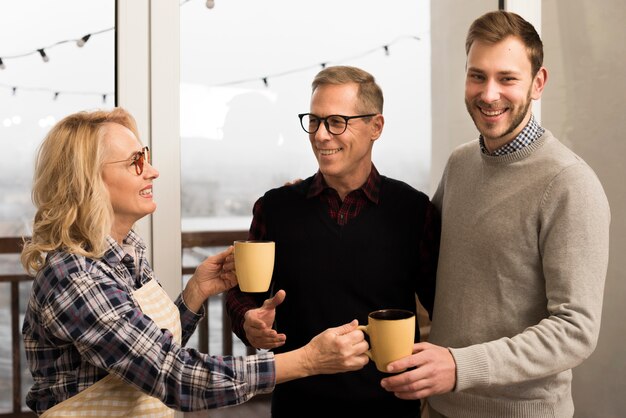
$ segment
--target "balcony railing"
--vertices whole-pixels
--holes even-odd
[[[13,418],[24,417],[37,417],[33,412],[22,412],[21,376],[22,369],[20,351],[21,333],[20,328],[19,283],[27,281],[31,281],[33,278],[25,274],[0,274],[0,283],[10,283],[10,317],[11,339],[12,367],[12,406],[13,412],[7,414],[0,413],[0,417],[9,417]],[[22,243],[22,238],[0,238],[0,254],[20,254]]]
[[[12,365],[12,412],[6,413],[0,412],[0,418],[36,418],[35,413],[22,411],[21,375],[23,366],[21,362],[20,349],[21,337],[19,283],[32,281],[32,277],[25,274],[0,274],[0,283],[10,283],[10,318]],[[247,238],[247,231],[220,231],[218,232],[191,232],[182,234],[182,250],[198,247],[221,247],[230,245],[234,240]],[[232,333],[229,321],[222,304],[222,355],[233,355],[233,342]],[[22,238],[12,237],[0,238],[0,254],[20,254],[23,242]],[[208,312],[198,326],[198,348],[201,352],[208,353],[209,340],[208,309],[204,309]],[[195,266],[183,266],[182,275],[194,274]],[[251,354],[255,350],[248,348],[246,353]],[[25,307],[21,307],[23,311]]]

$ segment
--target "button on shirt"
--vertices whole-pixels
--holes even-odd
[[[271,392],[275,384],[275,370],[272,352],[241,358],[210,356],[177,344],[168,330],[161,330],[149,317],[144,316],[132,296],[132,292],[153,278],[153,272],[145,256],[145,245],[132,230],[124,240],[126,250],[111,238],[107,238],[108,248],[101,259],[92,259],[64,252],[49,253],[45,264],[35,278],[23,325],[24,345],[34,384],[26,398],[27,405],[38,414],[89,387],[110,373],[137,387],[175,409],[190,411],[237,404],[246,401],[255,394]],[[202,315],[189,310],[185,305],[181,295],[174,301],[180,312],[183,345],[188,341]],[[129,245],[135,251],[128,251]]]

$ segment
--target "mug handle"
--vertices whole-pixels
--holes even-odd
[[[368,330],[368,326],[360,325],[357,328],[357,329],[362,331],[369,336]],[[365,353],[368,357],[370,360],[374,361],[373,356],[372,358],[371,348],[365,352]],[[371,347],[371,345],[369,346]]]

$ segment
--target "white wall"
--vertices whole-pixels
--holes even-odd
[[[450,151],[457,146],[476,137],[478,132],[466,111],[464,102],[465,52],[465,33],[475,18],[486,12],[497,9],[497,0],[463,0],[463,7],[459,7],[459,3],[451,0],[432,0],[431,5],[431,38],[432,68],[431,73],[432,85],[431,89],[432,103],[432,126],[431,197],[436,189]]]
[[[605,291],[602,324],[598,345],[591,357],[574,371],[573,390],[577,417],[624,417],[626,409],[626,311],[625,305],[626,287],[624,276],[626,269],[626,222],[623,215],[626,211],[626,167],[623,160],[626,156],[626,120],[624,116],[626,92],[626,3],[622,0],[605,0],[600,3],[590,0],[570,0],[566,2],[554,0],[544,0],[542,4],[545,64],[549,71],[548,85],[543,96],[543,124],[585,160],[595,171],[602,182],[611,207],[610,258]]]

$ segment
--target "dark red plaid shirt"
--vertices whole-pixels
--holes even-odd
[[[382,178],[372,163],[372,169],[365,183],[358,189],[350,192],[342,202],[337,191],[326,184],[322,174],[318,171],[314,177],[306,198],[319,197],[327,207],[329,215],[340,225],[344,225],[357,217],[366,206],[378,204]],[[420,275],[425,278],[434,278],[436,274],[440,235],[440,216],[434,205],[429,204],[426,211],[419,255],[421,268]],[[248,344],[243,326],[245,311],[259,307],[268,294],[257,294],[243,293],[236,286],[227,293],[227,304],[232,324],[233,331],[241,338],[244,343]],[[253,210],[253,218],[248,238],[252,240],[261,240],[266,238],[266,222],[261,198],[255,204]],[[425,308],[432,314],[432,302],[425,304]]]

